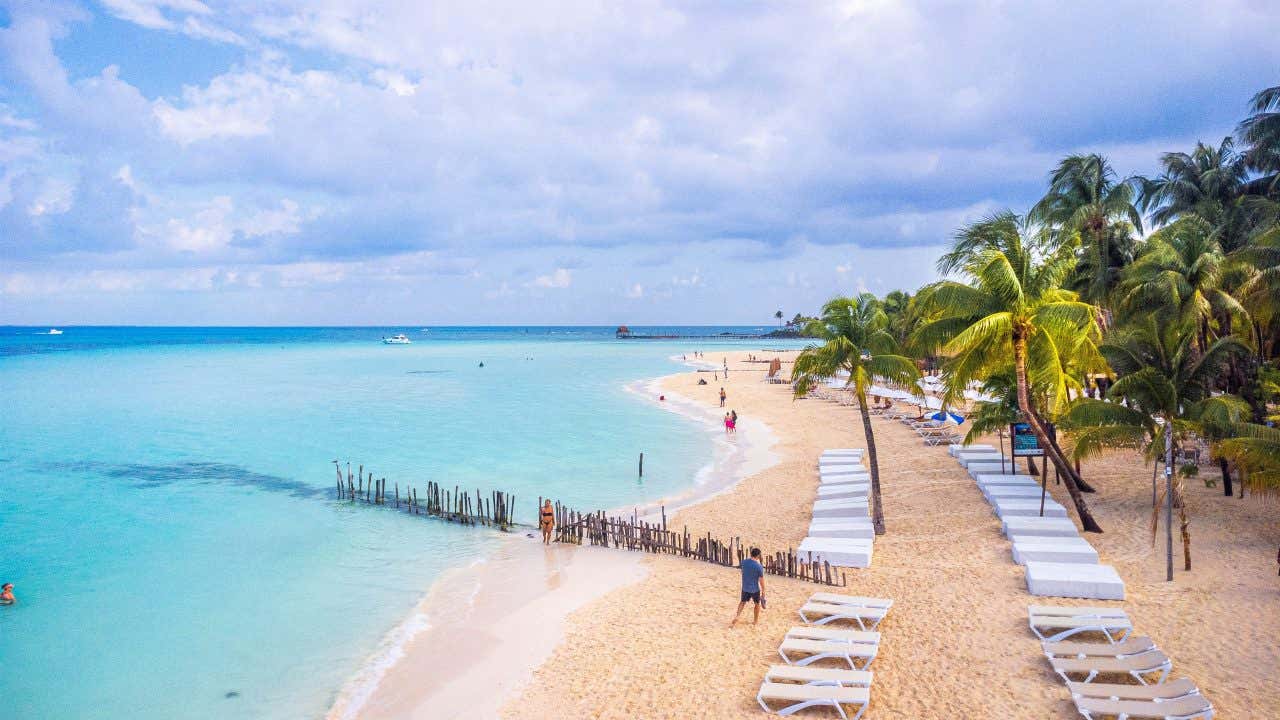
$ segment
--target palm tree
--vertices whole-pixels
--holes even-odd
[[[1146,447],[1153,460],[1170,447],[1179,446],[1187,433],[1207,428],[1226,412],[1240,412],[1240,402],[1234,398],[1210,398],[1212,384],[1233,356],[1248,350],[1233,337],[1219,338],[1201,352],[1193,346],[1193,334],[1174,317],[1155,313],[1128,324],[1099,349],[1119,377],[1108,393],[1110,402],[1086,398],[1076,400],[1062,418],[1064,429],[1070,430],[1074,443],[1073,457],[1082,459],[1112,447]],[[1167,466],[1167,493],[1179,510],[1185,569],[1191,568],[1189,524],[1180,479],[1175,486],[1171,466]]]
[[[1226,136],[1216,148],[1199,142],[1191,153],[1170,152],[1161,157],[1162,173],[1155,179],[1140,179],[1142,207],[1151,213],[1152,222],[1161,227],[1187,215],[1196,215],[1212,226],[1214,238],[1225,252],[1231,252],[1243,246],[1250,229],[1249,216],[1240,200],[1247,194],[1248,166],[1244,157],[1236,151],[1232,138]]]
[[[972,380],[982,381],[1007,368],[1011,357],[1016,385],[1017,407],[1065,483],[1085,531],[1102,532],[1081,496],[1079,477],[1049,435],[1040,410],[1053,413],[1066,406],[1070,390],[1079,392],[1078,376],[1065,372],[1064,351],[1084,359],[1070,364],[1102,368],[1095,344],[1099,336],[1096,307],[1079,300],[1076,294],[1060,287],[1075,261],[1067,248],[1052,248],[1042,235],[1028,235],[1022,220],[1008,210],[958,230],[953,249],[941,258],[938,266],[943,275],[958,271],[972,280],[971,285],[945,279],[922,290],[917,297],[926,314],[936,317],[919,328],[913,339],[919,347],[940,349],[948,358],[944,367],[949,400],[955,400]],[[1032,402],[1032,381],[1043,388],[1046,399],[1039,410]]]
[[[823,345],[811,345],[805,348],[796,359],[793,370],[794,396],[803,397],[817,384],[842,373],[847,373],[846,387],[852,389],[857,399],[867,446],[871,480],[871,506],[874,531],[878,536],[885,532],[875,439],[867,402],[867,390],[875,378],[904,385],[913,382],[919,375],[916,365],[908,358],[898,354],[895,341],[886,330],[887,318],[878,300],[871,293],[863,293],[854,297],[832,299],[823,307],[821,317],[809,324],[805,333],[823,340]]]
[[[1233,313],[1243,313],[1244,309],[1236,299],[1222,287],[1226,259],[1209,223],[1196,215],[1188,215],[1159,230],[1149,238],[1137,260],[1126,269],[1120,291],[1120,307],[1131,315],[1151,310],[1174,313],[1174,322],[1195,329],[1201,351],[1208,346],[1213,317]]]
[[[1251,101],[1252,116],[1240,123],[1237,133],[1250,146],[1245,152],[1245,160],[1251,168],[1264,175],[1252,183],[1252,189],[1259,194],[1274,195],[1280,191],[1280,85],[1261,90]]]
[[[780,309],[775,312],[774,317],[779,321],[779,327],[781,327],[783,315],[783,313]]]
[[[1137,197],[1136,184],[1129,181],[1118,182],[1109,162],[1100,154],[1070,155],[1063,159],[1051,174],[1049,191],[1030,211],[1029,220],[1053,228],[1060,245],[1078,244],[1080,248],[1074,285],[1088,302],[1105,305],[1119,277],[1119,270],[1132,259],[1134,248],[1133,233],[1142,231],[1142,217],[1134,203]]]
[[[895,290],[886,294],[882,302],[883,308],[888,318],[888,329],[895,339],[899,346],[903,346],[907,341],[910,333],[912,296],[908,293],[900,290]]]

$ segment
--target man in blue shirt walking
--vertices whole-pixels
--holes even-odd
[[[741,574],[742,578],[740,603],[729,627],[735,626],[748,600],[754,602],[753,615],[753,624],[758,624],[760,610],[764,602],[763,594],[764,590],[764,568],[760,562],[761,552],[758,548],[752,547],[749,553],[749,557],[741,562]]]

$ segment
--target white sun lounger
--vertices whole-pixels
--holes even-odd
[[[1028,590],[1032,595],[1112,600],[1124,600],[1124,583],[1112,566],[1099,564],[1083,564],[1028,561],[1025,565]]]
[[[818,592],[810,596],[809,602],[813,602],[840,605],[848,605],[856,607],[863,607],[878,608],[887,610],[894,604],[892,599],[861,596],[855,596],[838,593]]]
[[[827,449],[822,452],[821,456],[826,457],[846,457],[848,456],[859,457],[863,455],[865,451],[861,448],[838,448],[836,449]]]
[[[837,484],[830,484],[820,485],[817,491],[817,499],[854,498],[867,498],[869,491],[869,485],[865,483],[839,483]]]
[[[994,463],[999,464],[1003,456],[998,452],[988,452],[981,451],[977,452],[961,452],[957,454],[956,459],[963,466],[967,468],[972,464],[982,463],[989,464]]]
[[[813,506],[812,517],[816,518],[843,517],[866,517],[868,513],[868,504],[866,500],[846,499],[816,500]]]
[[[800,541],[799,557],[830,563],[838,567],[866,568],[871,567],[872,541],[859,538],[808,537]]]
[[[1067,688],[1073,697],[1088,697],[1118,700],[1157,701],[1170,700],[1199,694],[1199,689],[1190,679],[1181,678],[1157,684],[1143,685],[1100,683],[1090,683],[1067,681]],[[852,671],[834,671],[838,672],[854,672]]]
[[[819,468],[830,468],[862,465],[862,460],[860,456],[856,457],[852,456],[838,456],[834,457],[820,457],[819,462]]]
[[[889,608],[869,607],[815,602],[811,601],[802,606],[799,611],[800,618],[807,624],[822,625],[839,620],[847,620],[857,623],[862,630],[874,630],[887,614]]]
[[[1120,675],[1127,674],[1143,685],[1149,684],[1146,677],[1154,674],[1159,676],[1155,684],[1163,683],[1172,667],[1171,660],[1157,649],[1148,652],[1119,658],[1112,658],[1097,656],[1082,658],[1048,658],[1053,669],[1066,681],[1072,681],[1071,674],[1085,674],[1083,682],[1088,683],[1099,675],[1114,674]]]
[[[836,641],[878,645],[881,639],[880,632],[841,629],[819,626],[804,625],[791,627],[785,635],[786,638],[793,639]]]
[[[1213,707],[1207,699],[1197,694],[1171,700],[1151,701],[1123,700],[1114,700],[1107,698],[1077,697],[1073,698],[1079,713],[1087,720],[1103,717],[1114,716],[1121,720],[1211,720],[1214,715]]]
[[[990,502],[995,512],[1001,519],[1020,517],[1067,518],[1066,508],[1048,496],[1043,503],[1043,508],[1040,499],[1020,498],[995,498]],[[1043,516],[1039,513],[1043,512]]]
[[[785,638],[779,647],[779,654],[787,664],[803,666],[825,659],[843,659],[854,670],[866,669],[874,659],[878,651],[878,644],[866,643],[856,643],[845,641],[817,640],[794,638]]]
[[[1094,632],[1104,634],[1110,642],[1117,643],[1124,640],[1132,631],[1133,627],[1124,609],[1101,607],[1044,606],[1033,605],[1028,608],[1030,628],[1037,637],[1046,642],[1057,642],[1083,632]],[[1045,634],[1056,628],[1060,632]]]
[[[1079,533],[1071,520],[1066,518],[1044,517],[1010,517],[1003,519],[1002,528],[1006,537],[1014,536],[1078,537]]]
[[[814,537],[849,538],[874,539],[874,528],[869,517],[867,518],[816,518],[810,523],[808,535]]]
[[[989,502],[997,498],[1007,497],[1012,498],[1034,498],[1039,499],[1043,493],[1049,500],[1053,500],[1052,494],[1045,491],[1038,485],[1033,483],[1018,483],[1014,484],[999,484],[987,486],[980,485],[981,490]]]
[[[1118,642],[1083,642],[1071,640],[1057,641],[1042,641],[1042,646],[1047,657],[1083,658],[1098,656],[1117,658],[1144,653],[1158,648],[1150,637],[1131,635]]]
[[[992,446],[984,444],[975,444],[966,446],[962,444],[951,444],[948,448],[949,454],[954,457],[960,452],[966,451],[979,452],[997,452],[996,448]]]
[[[765,675],[764,682],[788,682],[806,685],[846,687],[869,687],[873,679],[872,671],[787,665],[771,665]]]
[[[761,686],[757,696],[758,703],[766,712],[786,716],[791,715],[803,709],[811,707],[833,707],[843,720],[857,720],[861,717],[869,702],[870,689],[865,687],[847,687],[770,682],[766,680]],[[790,703],[776,710],[768,704],[772,702]],[[856,712],[851,715],[846,713],[845,706],[856,708]]]
[[[1002,464],[998,461],[986,461],[970,463],[966,468],[971,477],[977,477],[981,475],[999,474],[1014,475],[1019,474],[1016,466],[1012,463],[1007,461]]]
[[[1040,486],[1038,479],[1030,475],[1011,473],[999,473],[997,467],[997,472],[986,474],[976,474],[972,476],[981,489],[996,486]]]
[[[1015,563],[1024,564],[1029,561],[1090,564],[1097,564],[1099,560],[1097,551],[1083,538],[1059,537],[1019,537],[1012,544],[1012,555]]]
[[[978,486],[984,497],[990,503],[1001,498],[1013,499],[1014,498],[1027,500],[1032,499],[1038,501],[1043,493],[1039,485],[1023,484],[1013,484],[1011,485],[1002,485]],[[1051,493],[1044,494],[1047,501],[1057,502]]]
[[[820,485],[839,484],[843,484],[853,482],[870,483],[870,474],[864,470],[857,472],[853,472],[833,474],[824,474],[820,476]]]

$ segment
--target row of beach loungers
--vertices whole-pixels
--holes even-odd
[[[869,475],[864,466],[862,448],[826,449],[819,458],[818,469],[820,482],[815,500],[808,534],[800,544],[799,551],[803,555],[808,552],[814,560],[827,562],[834,566],[861,568],[869,567],[872,560],[874,534],[869,516]]]
[[[1011,541],[1013,561],[1025,567],[1028,590],[1032,595],[1095,599],[1120,600],[1124,598],[1124,582],[1112,566],[1099,563],[1098,553],[1079,533],[1063,505],[1048,497],[1042,498],[1043,489],[1033,476],[1017,473],[1012,461],[990,446],[978,445],[950,445],[949,452],[971,475],[1001,521],[1003,533]]]
[[[844,720],[857,720],[868,707],[873,676],[868,668],[878,653],[881,635],[876,629],[892,605],[892,600],[825,593],[815,593],[800,609],[799,616],[805,624],[788,629],[778,651],[786,665],[772,665],[766,673],[756,699],[765,711],[786,716],[809,707],[832,707]],[[814,667],[819,661],[834,661],[847,667]],[[851,717],[846,711],[846,707],[856,710]],[[843,628],[832,627],[837,622],[846,624]]]
[[[1088,720],[1113,716],[1123,720],[1211,720],[1214,708],[1190,679],[1167,680],[1173,663],[1149,637],[1132,635],[1133,626],[1125,611],[1119,608],[1032,606],[1028,608],[1030,629],[1042,642],[1044,653],[1054,671],[1063,678],[1079,713]],[[1135,680],[1138,684],[1094,682],[1096,678],[1114,676]],[[1080,641],[1073,637],[1084,633],[1099,635],[1105,640],[1095,642]]]

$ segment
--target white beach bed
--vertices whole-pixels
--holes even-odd
[[[956,459],[961,465],[967,468],[972,464],[984,463],[989,464],[993,463],[999,464],[1003,456],[998,452],[979,451],[975,452],[971,451],[963,451],[957,454]],[[1004,458],[1007,464],[1009,458]]]
[[[1078,537],[1018,537],[1012,544],[1012,555],[1015,563],[1022,564],[1029,562],[1043,562],[1085,564],[1099,564],[1098,553],[1085,539]]]
[[[979,452],[997,452],[996,448],[992,446],[984,444],[976,444],[967,446],[960,444],[951,444],[948,448],[949,453],[953,458],[959,453],[964,451]]]
[[[1004,486],[1032,486],[1039,487],[1039,483],[1037,479],[1032,476],[1024,474],[1002,474],[998,472],[989,474],[978,474],[974,475],[975,482],[981,487]]]
[[[828,484],[820,485],[817,491],[817,499],[860,498],[864,499],[868,497],[869,485],[865,483],[841,483],[837,484]]]
[[[830,468],[861,465],[862,461],[861,456],[824,456],[819,458],[819,468]]]
[[[843,498],[841,499],[819,500],[815,501],[812,514],[813,518],[843,518],[856,517],[865,518],[868,514],[868,501]]]
[[[1066,508],[1049,497],[1044,500],[1042,509],[1040,498],[994,498],[991,503],[998,517],[1005,519],[1020,517],[1028,517],[1040,519],[1061,518],[1065,519],[1067,515]]]
[[[1066,518],[1054,517],[1011,517],[1003,519],[1002,530],[1006,537],[1019,536],[1061,537],[1079,537],[1079,533],[1072,521]]]
[[[820,482],[824,484],[833,483],[862,482],[868,482],[870,479],[870,473],[864,469],[839,472],[825,472],[820,474]]]
[[[1040,486],[1019,484],[1017,485],[1004,485],[980,486],[980,490],[987,501],[992,504],[996,499],[1032,499],[1039,500],[1043,492]],[[1049,493],[1044,493],[1047,500],[1054,501],[1053,495]]]
[[[1032,595],[1113,600],[1124,600],[1124,583],[1111,565],[1028,561],[1026,565],[1026,575],[1028,590]]]
[[[1018,470],[1014,463],[1007,460],[1002,464],[998,459],[994,461],[987,461],[970,463],[966,468],[969,474],[976,479],[979,475],[1000,474],[1014,475],[1018,474]]]
[[[833,708],[842,720],[859,720],[868,705],[870,691],[869,687],[854,687],[834,686],[827,684],[804,684],[771,682],[767,680],[761,684],[756,698],[759,705],[767,713],[787,716],[810,707]],[[780,702],[786,704],[775,710],[769,702]],[[846,711],[844,705],[853,708],[852,714]]]
[[[848,456],[859,457],[864,454],[864,450],[860,448],[840,448],[838,449],[827,449],[822,452],[822,456],[827,457],[839,457]]]
[[[856,538],[808,537],[800,541],[799,557],[808,560],[811,554],[813,559],[819,562],[825,561],[837,566],[858,568],[871,567],[871,553],[872,541]]]
[[[859,518],[814,518],[809,527],[808,536],[815,537],[865,539],[870,540],[874,538],[874,529],[870,519],[866,517]]]
[[[1034,484],[1016,484],[1012,485],[995,485],[982,487],[982,492],[990,501],[996,498],[1026,498],[1033,497],[1038,499],[1043,492],[1041,486]],[[1053,500],[1052,494],[1047,494],[1048,499]]]

